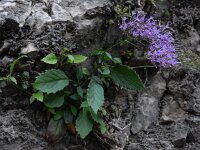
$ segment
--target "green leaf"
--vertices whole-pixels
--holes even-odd
[[[67,56],[68,58],[68,62],[73,63],[74,59],[73,55],[68,54]]]
[[[40,61],[42,61],[48,64],[56,64],[58,61],[57,56],[53,53],[51,53],[49,54]]]
[[[92,50],[92,55],[101,55],[105,53],[105,52],[106,51],[101,48],[93,51]]]
[[[101,107],[100,110],[104,116],[108,113],[107,112],[105,108],[103,107]]]
[[[96,82],[97,81],[91,80],[88,86],[87,93],[87,101],[88,103],[96,114],[97,114],[99,108],[103,105],[104,97],[104,90],[101,85]]]
[[[82,102],[81,107],[80,105],[81,108],[88,107],[89,107],[89,105],[87,101],[83,101],[85,102]]]
[[[43,100],[44,96],[42,92],[36,92],[38,93],[33,93],[30,99],[30,103],[32,103],[35,99],[41,102],[43,102]]]
[[[69,109],[69,108],[65,110],[64,113],[64,120],[66,124],[73,122],[73,115],[71,111]]]
[[[50,70],[48,70],[44,73],[43,73],[38,76],[33,84],[33,86],[34,88],[43,92],[50,93],[56,93],[56,92],[61,90],[65,88],[69,84],[69,80],[68,78],[63,71],[54,69]]]
[[[122,64],[122,62],[121,58],[115,57],[114,59],[113,57],[113,62],[116,64]]]
[[[100,125],[100,128],[101,134],[105,134],[107,132],[107,128],[105,124],[106,123],[104,123]]]
[[[85,138],[92,130],[93,126],[93,122],[94,123],[89,112],[87,110],[83,109],[80,113],[76,121],[76,129],[79,134],[81,138]]]
[[[78,94],[74,94],[68,97],[71,98],[69,99],[75,100],[75,101],[80,99],[79,95]]]
[[[9,77],[10,82],[11,81],[17,85],[17,81],[15,77]]]
[[[94,121],[100,124],[103,124],[103,120],[99,114],[95,114],[93,110],[91,109],[89,109],[91,115]]]
[[[105,66],[102,66],[101,70],[102,68],[101,74],[104,75],[109,75],[110,74],[110,70],[109,67]]]
[[[92,80],[93,80],[100,84],[103,84],[102,80],[97,76],[92,76]]]
[[[83,75],[90,75],[90,74],[87,68],[83,67],[82,70]]]
[[[57,141],[59,140],[65,135],[66,129],[63,119],[57,120],[55,120],[52,118],[49,123],[47,129],[47,137],[51,139],[51,141]]]
[[[71,63],[81,63],[87,60],[87,57],[82,55],[67,55],[68,59],[68,62]]]
[[[112,57],[110,53],[106,52],[105,52],[103,56],[103,59],[106,60],[112,60]]]
[[[63,111],[59,111],[55,112],[53,119],[54,117],[54,120],[58,120],[62,118],[64,115]]]
[[[113,80],[115,83],[116,84],[122,87],[127,89],[131,89],[140,90],[144,88],[143,84],[140,78],[137,73],[133,70],[129,68],[126,66],[117,66],[112,68],[111,69],[111,76]]]
[[[80,97],[83,97],[84,93],[83,89],[81,88],[83,87],[78,86],[77,88],[77,92]]]
[[[55,93],[57,94],[50,94],[44,99],[44,103],[46,107],[52,108],[56,108],[61,107],[64,103],[64,95],[60,93]]]
[[[14,70],[15,66],[21,58],[23,58],[27,56],[23,55],[21,56],[15,60],[10,64],[10,76],[11,76]]]
[[[71,111],[74,116],[76,116],[78,111],[77,108],[72,105],[70,108]]]
[[[90,74],[87,68],[81,67],[77,69],[77,71],[76,76],[78,80],[81,80],[82,79],[84,75],[90,75]]]

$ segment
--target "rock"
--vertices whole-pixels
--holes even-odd
[[[72,17],[71,17],[69,12],[67,12],[67,10],[63,8],[59,5],[57,3],[53,3],[52,6],[52,16],[51,14],[52,21],[72,21]]]
[[[4,41],[3,45],[4,46],[0,47],[0,55],[2,55],[7,52],[8,52],[8,49],[11,45],[12,44],[7,41]]]
[[[174,129],[174,133],[172,133],[172,142],[174,146],[179,148],[183,147],[186,143],[186,140],[188,133],[189,126],[188,125],[181,122],[176,124],[175,123]]]
[[[139,143],[132,143],[128,146],[127,150],[143,150],[143,149],[140,145]]]
[[[135,134],[142,130],[146,130],[152,123],[157,121],[159,114],[159,108],[158,104],[166,89],[166,83],[164,79],[162,78],[160,74],[156,74],[158,75],[154,76],[149,87],[148,87],[140,94],[138,98],[138,102],[136,110],[136,114],[135,118],[133,118],[132,122],[132,126],[131,130],[133,134]]]
[[[186,113],[181,106],[177,103],[179,102],[174,101],[172,96],[170,96],[162,98],[166,101],[166,103],[163,107],[161,111],[162,112],[162,116],[161,117],[162,121],[166,122],[175,121],[184,120],[186,117]]]
[[[4,21],[7,18],[14,20],[18,23],[21,28],[25,23],[26,21],[26,19],[30,16],[31,12],[32,7],[31,9],[32,1],[30,0],[25,0],[27,1],[21,0],[17,1],[19,2],[12,0],[4,0],[0,1],[0,19],[1,17],[0,21]]]
[[[21,54],[30,54],[28,53],[39,51],[38,47],[37,49],[34,43],[28,43],[27,46],[21,49]]]
[[[191,98],[189,102],[190,109],[189,107],[190,111],[191,111],[197,115],[200,115],[200,93],[199,95],[200,91],[200,87],[197,87],[194,91],[191,96]]]
[[[200,127],[196,127],[192,129],[191,128],[188,138],[187,136],[187,141],[192,142],[196,142],[200,143]]]
[[[39,133],[31,122],[26,113],[22,110],[10,110],[6,112],[8,113],[1,114],[0,117],[0,149],[4,150],[21,149],[22,147],[25,149],[41,149],[43,146],[43,150],[46,146],[46,144]]]
[[[12,62],[13,60],[13,59],[6,56],[5,55],[1,61],[4,66],[6,66]]]
[[[46,4],[40,3],[36,3],[38,4],[35,4],[31,10],[32,15],[31,15],[27,17],[27,23],[31,28],[35,27],[38,31],[36,32],[40,31],[40,30],[44,24],[47,24],[52,22],[52,19],[47,12],[46,12],[43,10],[48,8],[44,5]]]

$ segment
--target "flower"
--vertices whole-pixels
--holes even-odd
[[[147,55],[148,59],[150,59],[152,63],[159,66],[164,68],[168,68],[174,66],[179,63],[177,57],[175,48],[173,44],[174,40],[173,36],[172,35],[168,30],[167,32],[168,26],[159,25],[154,19],[155,18],[151,17],[147,18],[141,11],[136,11],[138,12],[132,12],[132,14],[130,18],[124,17],[122,19],[122,24],[120,25],[120,29],[137,38],[140,37],[148,40],[149,42],[149,50],[146,55]]]

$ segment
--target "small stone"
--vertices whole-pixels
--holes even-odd
[[[29,43],[27,46],[21,49],[21,54],[27,54],[33,52],[38,51],[38,47],[37,49],[36,47],[33,43]]]
[[[12,62],[13,60],[13,59],[6,56],[4,56],[2,60],[2,64],[5,66],[6,66]]]

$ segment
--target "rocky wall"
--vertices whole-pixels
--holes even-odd
[[[113,92],[117,93],[108,101],[105,104],[108,110],[108,115],[105,119],[109,126],[108,133],[99,137],[98,135],[92,134],[85,140],[80,140],[77,136],[68,134],[58,143],[50,143],[46,140],[47,114],[44,112],[41,104],[37,103],[30,105],[27,93],[8,83],[1,80],[0,85],[0,150],[24,150],[28,149],[35,150],[79,150],[86,149],[91,150],[95,149],[132,150],[200,150],[200,144],[200,74],[196,69],[184,64],[180,64],[179,66],[173,69],[156,71],[149,70],[148,76],[146,76],[145,88],[142,92],[120,90]],[[76,52],[78,51],[86,55],[92,50],[113,43],[119,34],[116,29],[110,29],[105,22],[113,12],[113,3],[108,0],[0,0],[0,72],[3,76],[8,73],[8,64],[15,58],[22,54],[28,54],[27,58],[23,59],[14,71],[18,81],[31,80],[29,76],[34,75],[45,68],[39,61],[42,57],[50,51],[58,51],[64,47]],[[190,50],[198,56],[200,51],[200,2],[197,0],[176,0],[172,1],[164,0],[155,3],[156,8],[150,11],[156,18],[161,19],[164,23],[168,23],[172,30],[176,39],[176,47],[179,54],[184,50]],[[30,87],[26,82],[21,84],[25,89]],[[127,4],[131,3],[127,0]],[[148,1],[140,1],[144,3]],[[143,7],[148,11],[147,7]]]

